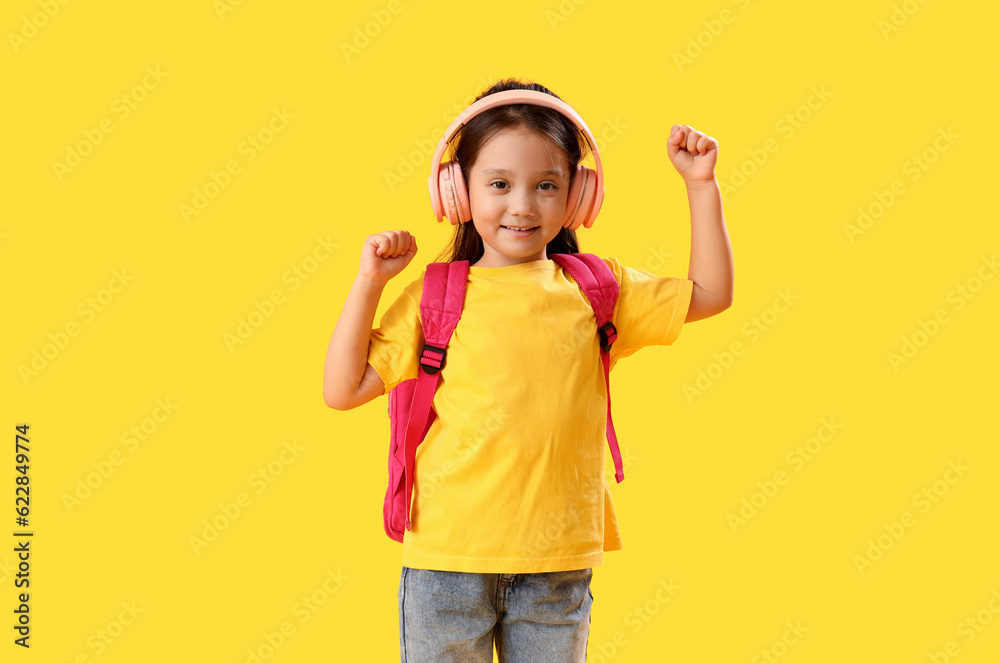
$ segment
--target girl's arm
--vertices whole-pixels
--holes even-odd
[[[688,279],[694,282],[690,305],[685,322],[691,322],[712,316],[728,308],[732,304],[734,275],[732,251],[722,209],[721,193],[715,177],[707,181],[686,181],[691,219],[691,246]]]
[[[384,383],[367,361],[371,331],[377,307],[385,284],[408,264],[417,251],[415,238],[406,231],[396,230],[372,235],[367,238],[362,250],[361,265],[331,337],[325,361],[323,389],[324,401],[329,407],[340,410],[347,410],[366,403],[384,392]]]
[[[703,319],[719,313],[731,305],[733,296],[733,257],[723,214],[721,195],[714,171],[718,153],[718,144],[716,140],[685,125],[674,124],[667,142],[669,158],[683,179],[687,188],[691,218],[691,248],[688,279],[695,282],[685,323]]]

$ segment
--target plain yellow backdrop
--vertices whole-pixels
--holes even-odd
[[[670,124],[688,124],[720,141],[718,173],[735,259],[735,301],[729,311],[686,327],[673,347],[647,347],[612,374],[614,416],[629,479],[612,487],[625,544],[596,569],[589,661],[996,661],[1000,655],[996,328],[998,320],[995,82],[997,8],[967,1],[610,3],[597,0],[492,3],[191,1],[156,3],[13,0],[2,11],[3,156],[0,243],[3,308],[2,419],[7,432],[0,580],[4,661],[297,661],[398,661],[397,598],[400,547],[381,530],[389,426],[384,397],[348,413],[327,409],[320,394],[325,350],[369,234],[402,227],[417,236],[421,251],[385,291],[376,317],[449,241],[453,228],[433,220],[426,185],[434,139],[485,86],[507,75],[537,80],[575,107],[597,135],[606,173],[606,199],[597,224],[578,233],[583,249],[660,275],[687,276],[690,218],[683,183],[665,155]],[[14,426],[30,423],[30,650],[13,644],[16,597]]]

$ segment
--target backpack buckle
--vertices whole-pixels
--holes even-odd
[[[617,330],[611,321],[609,321],[598,329],[601,341],[601,347],[603,352],[609,352],[611,346],[617,338]]]
[[[446,355],[446,349],[436,347],[429,344],[425,344],[422,350],[419,364],[428,374],[433,375],[439,372],[443,367]]]

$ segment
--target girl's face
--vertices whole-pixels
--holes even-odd
[[[569,161],[564,152],[548,140],[522,127],[500,131],[482,147],[470,171],[468,184],[472,221],[484,242],[484,255],[473,266],[499,267],[546,259],[546,245],[558,235],[564,224],[569,183]],[[527,233],[515,228],[532,228]]]

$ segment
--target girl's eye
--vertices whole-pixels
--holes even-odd
[[[541,187],[548,187],[542,189],[545,191],[554,191],[558,188],[554,183],[548,182],[544,182],[539,185]],[[500,190],[506,187],[506,182],[500,181],[494,181],[489,184],[490,187]],[[500,185],[499,187],[495,185]]]

